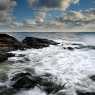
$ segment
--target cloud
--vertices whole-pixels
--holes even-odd
[[[35,20],[37,24],[44,23],[45,18],[46,14],[46,12],[40,12],[39,10],[38,15],[36,15]]]
[[[16,1],[14,0],[0,0],[0,23],[5,23],[3,22],[10,21],[12,19],[11,14],[11,13],[13,9],[15,5],[16,7]]]
[[[13,9],[16,5],[16,1],[14,0],[0,0],[0,26],[2,26],[2,27],[9,30],[10,31],[33,31],[40,32],[44,31],[51,32],[62,32],[66,31],[68,32],[73,31],[71,32],[79,31],[77,32],[84,31],[95,31],[95,10],[94,8],[92,9],[76,11],[64,11],[72,4],[76,4],[80,1],[78,0],[28,0],[28,2],[30,2],[31,7],[37,8],[36,13],[35,19],[25,19],[24,21],[20,22],[14,21],[11,13]],[[55,11],[54,10],[50,10],[50,12],[46,11],[42,11],[39,9],[46,9],[46,10],[50,9],[54,9],[63,10],[59,12],[61,12],[61,16],[59,13],[59,16],[52,16],[51,11]],[[52,19],[46,20],[50,13]],[[3,24],[3,23],[8,22],[5,24]],[[7,23],[11,22],[10,24]],[[2,22],[2,25],[1,24]]]
[[[80,0],[28,0],[28,2],[31,7],[31,8],[35,10],[36,8],[36,13],[35,20],[36,24],[40,25],[41,24],[45,22],[45,19],[47,15],[48,11],[52,9],[52,10],[56,9],[54,10],[59,10],[66,11],[66,9],[70,7],[71,4],[75,4],[79,3]]]
[[[82,32],[93,31],[91,32],[95,31],[95,9],[88,9],[90,10],[78,11],[70,11],[66,13],[64,13],[64,15],[60,17],[60,16],[54,19],[50,20],[46,21],[48,20],[45,20],[45,17],[49,15],[45,15],[48,13],[40,12],[39,11],[38,15],[36,15],[35,19],[31,20],[33,19],[28,19],[21,23],[22,24],[17,23],[13,25],[15,26],[11,29],[14,29],[16,31],[25,31],[40,32],[46,32],[44,31],[49,32]]]
[[[71,4],[75,4],[79,3],[79,0],[28,0],[29,3],[32,8],[34,7],[35,8],[42,8],[40,9],[46,8],[50,9],[51,8],[56,8],[61,9],[65,11]]]
[[[70,11],[63,14],[65,15],[57,18],[56,17],[56,21],[61,22],[62,22],[68,25],[68,24],[74,27],[75,26],[77,25],[78,26],[86,25],[91,23],[95,23],[95,9],[88,9],[90,10],[76,11]]]
[[[65,13],[64,18],[64,20],[68,20],[75,21],[81,19],[85,18],[84,17],[84,16],[81,12],[75,11],[70,11],[72,12]]]

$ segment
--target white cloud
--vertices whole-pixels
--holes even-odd
[[[80,1],[78,0],[48,0],[48,4],[44,3],[40,5],[39,4],[38,5],[39,1],[45,1],[47,0],[28,0],[31,4],[31,6],[34,6],[34,4],[36,8],[37,4],[39,8],[37,9],[42,9],[46,8],[47,10],[49,9],[53,9],[57,8],[62,11],[64,15],[62,16],[61,14],[61,18],[59,15],[57,18],[52,17],[53,19],[54,20],[50,20],[46,21],[45,19],[46,19],[48,15],[46,14],[49,12],[45,11],[38,10],[36,15],[35,18],[36,19],[26,19],[25,21],[21,22],[14,21],[12,16],[11,15],[11,10],[13,10],[13,9],[16,4],[17,3],[13,0],[4,0],[3,2],[0,0],[0,24],[3,24],[1,25],[0,26],[4,27],[4,25],[5,25],[5,29],[9,31],[13,31],[17,32],[18,31],[22,31],[43,32],[47,31],[45,32],[72,32],[79,31],[77,32],[91,31],[95,31],[95,9],[84,10],[80,11],[64,11],[72,4],[76,4]],[[10,20],[10,24],[8,24],[9,22]],[[6,23],[4,24],[4,22],[8,22]],[[54,2],[54,6],[53,4]]]
[[[0,23],[2,23],[3,21],[3,23],[7,21],[8,22],[12,19],[11,14],[11,13],[13,9],[15,5],[16,7],[16,1],[14,0],[0,0]]]
[[[23,28],[29,31],[41,31],[39,32],[43,31],[47,31],[50,32],[48,31],[59,32],[63,32],[61,31],[66,32],[66,31],[69,32],[73,32],[78,31],[78,32],[93,31],[91,32],[95,31],[95,9],[88,9],[90,10],[78,11],[72,11],[65,13],[63,17],[60,17],[54,20],[50,20],[47,22],[45,21],[39,24],[38,23],[32,24],[33,23],[29,24],[29,23],[25,25],[27,26]],[[45,18],[44,17],[43,14],[39,14],[38,17],[40,19]],[[42,15],[42,18],[41,17]]]
[[[71,4],[75,4],[79,3],[79,0],[28,0],[29,3],[32,8],[35,7],[39,9],[39,8],[43,9],[44,8],[53,9],[51,8],[56,8],[61,9],[65,11]]]
[[[71,11],[63,14],[65,15],[62,17],[60,17],[56,19],[57,21],[65,23],[71,25],[69,24],[74,25],[86,25],[92,23],[94,23],[95,21],[95,9],[88,9],[90,10],[78,11]]]

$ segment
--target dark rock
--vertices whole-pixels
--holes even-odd
[[[5,85],[0,85],[0,92],[4,91],[6,88],[7,90],[7,86]]]
[[[4,72],[0,72],[0,82],[4,82],[8,80],[8,77],[6,73]]]
[[[7,57],[12,57],[16,55],[11,53],[6,53],[12,50],[17,50],[18,49],[23,50],[29,48],[39,48],[48,47],[50,45],[55,45],[59,44],[51,40],[43,39],[32,37],[27,37],[21,42],[20,42],[15,38],[7,34],[2,34],[1,32],[0,37],[0,62],[3,62],[7,60],[9,58]],[[29,61],[26,57],[25,60]]]
[[[7,60],[8,58],[8,56],[6,52],[1,52],[0,50],[0,62],[3,62]]]
[[[7,51],[15,50],[20,49],[24,48],[23,47],[22,43],[20,42],[15,38],[7,34],[2,34],[1,32],[0,37],[0,50]]]
[[[93,49],[95,49],[95,46],[89,45],[87,46],[86,47],[86,48]]]
[[[72,47],[67,47],[67,49],[72,51],[73,50],[75,49]]]
[[[9,88],[5,85],[0,85],[0,95],[14,95],[16,92],[16,90],[12,88]]]
[[[22,78],[17,80],[13,86],[15,89],[23,89],[21,88],[26,89],[27,89],[31,88],[35,86],[34,84],[35,84],[29,77],[25,76],[26,77],[22,77]]]
[[[10,57],[14,57],[16,55],[12,53],[3,52],[5,51],[0,51],[0,62],[3,62],[7,60],[9,56]]]
[[[12,57],[16,55],[12,53],[8,53],[9,51],[14,50],[20,49],[24,48],[22,43],[17,40],[17,39],[13,37],[8,35],[9,34],[2,34],[1,32],[0,37],[0,62],[3,62],[7,60],[9,58],[7,57]]]
[[[42,39],[34,37],[27,37],[21,42],[19,41],[15,38],[7,34],[2,34],[1,32],[0,37],[0,50],[2,51],[6,51],[7,52],[13,50],[18,50],[16,49],[24,50],[28,48],[34,48],[38,49],[39,48],[48,47],[50,45],[55,45],[60,44],[56,42],[51,40],[46,39]]]
[[[76,49],[95,49],[95,46],[93,45],[88,45],[82,44],[75,43],[71,44],[74,45]]]
[[[95,75],[93,75],[89,77],[91,80],[95,81]]]
[[[95,49],[95,46],[89,45],[81,45],[77,47],[74,48],[79,49]]]
[[[24,61],[26,62],[30,61],[30,59],[26,57],[24,57]]]
[[[17,55],[17,57],[24,57],[26,55],[22,54],[18,54],[20,55]]]
[[[17,73],[19,74],[15,74],[11,80],[12,81],[16,81],[18,79],[23,77],[27,75],[30,76],[32,75],[29,73]]]
[[[65,85],[59,85],[52,81],[51,82],[52,75],[48,74],[44,74],[46,75],[41,76],[38,78],[36,79],[39,79],[39,84],[43,89],[46,93],[47,91],[47,94],[51,94],[50,93],[54,94],[60,90],[62,90],[63,89]]]
[[[77,46],[82,46],[84,44],[76,43],[71,44]]]
[[[20,73],[18,74],[17,74],[10,80],[15,82],[14,83],[12,86],[13,88],[18,90],[21,89],[27,89],[32,88],[37,84],[35,78],[34,80],[30,73]]]
[[[16,55],[12,53],[6,53],[7,55],[7,57],[14,57]]]
[[[77,95],[95,95],[95,92],[85,92],[77,91]]]
[[[51,94],[50,93],[54,94],[60,90],[64,88],[64,86],[58,85],[55,83],[50,81],[46,81],[44,80],[40,82],[41,87],[42,85],[43,90],[47,92],[47,94]]]
[[[64,88],[64,85],[62,86],[55,83],[50,80],[51,75],[49,74],[44,75],[40,76],[34,76],[29,73],[21,73],[17,74],[10,80],[13,81],[12,87],[17,90],[24,89],[34,88],[35,86],[39,86],[40,88],[41,89],[46,92],[48,93],[46,94],[55,93]]]
[[[26,57],[23,57],[20,59],[13,62],[20,63],[25,63],[30,61],[30,59]],[[10,62],[12,62],[11,60]]]
[[[58,43],[54,41],[46,39],[42,39],[33,37],[27,37],[21,42],[26,45],[27,45],[28,48],[38,48],[36,49],[40,48],[47,47],[50,45],[57,45]]]
[[[17,91],[16,90],[12,88],[7,88],[5,87],[3,88],[4,87],[0,88],[0,95],[13,95],[17,93]]]

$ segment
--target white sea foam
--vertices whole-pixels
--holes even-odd
[[[22,91],[16,94],[17,95],[46,95],[46,93],[42,91],[37,87],[34,87],[36,88],[26,91]]]
[[[62,85],[66,84],[65,87],[64,92],[68,93],[66,94],[69,95],[76,95],[75,91],[78,90],[93,92],[95,92],[95,82],[88,78],[90,77],[88,76],[95,75],[95,50],[86,50],[76,49],[72,51],[65,49],[60,45],[58,46],[51,46],[46,48],[40,49],[30,49],[23,51],[16,51],[12,53],[21,54],[25,54],[25,57],[29,58],[31,60],[27,63],[19,63],[12,65],[11,73],[17,71],[22,71],[23,68],[33,68],[35,71],[37,75],[42,75],[46,73],[50,73],[53,76],[52,81],[58,84]],[[35,92],[30,91],[26,93],[28,94],[17,94],[20,95],[46,95],[41,92],[41,94],[35,94]],[[9,60],[13,60],[15,61],[18,60],[18,57],[16,57],[16,60],[14,57]],[[40,91],[36,89],[38,93]],[[70,93],[71,92],[73,93]]]

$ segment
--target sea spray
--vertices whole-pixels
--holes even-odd
[[[51,46],[46,48],[40,49],[28,49],[24,51],[16,51],[12,52],[17,54],[16,55],[22,54],[26,56],[23,56],[29,59],[29,61],[28,62],[24,62],[22,63],[19,61],[17,60],[23,60],[23,57],[15,57],[9,58],[9,61],[13,60],[12,61],[17,64],[14,64],[12,65],[10,70],[8,73],[9,77],[10,77],[16,73],[21,72],[26,72],[25,70],[27,69],[34,70],[36,76],[41,76],[47,73],[52,75],[52,77],[50,78],[48,78],[48,80],[53,82],[56,84],[60,85],[64,85],[64,88],[58,91],[56,94],[61,92],[66,94],[67,95],[76,95],[76,92],[77,90],[85,92],[95,92],[95,82],[90,79],[89,77],[93,75],[95,75],[95,54],[95,50],[93,49],[76,49],[76,48],[72,51],[63,48],[63,45],[58,45],[60,46]],[[21,93],[16,95],[29,95],[31,94],[35,95],[35,90],[37,93],[40,91],[37,89],[39,88],[34,88],[34,92],[33,89],[25,92],[19,92]],[[39,94],[36,95],[44,95],[45,95],[45,93],[41,91],[40,92]],[[71,47],[73,47],[72,44]],[[70,93],[71,92],[73,93]]]

